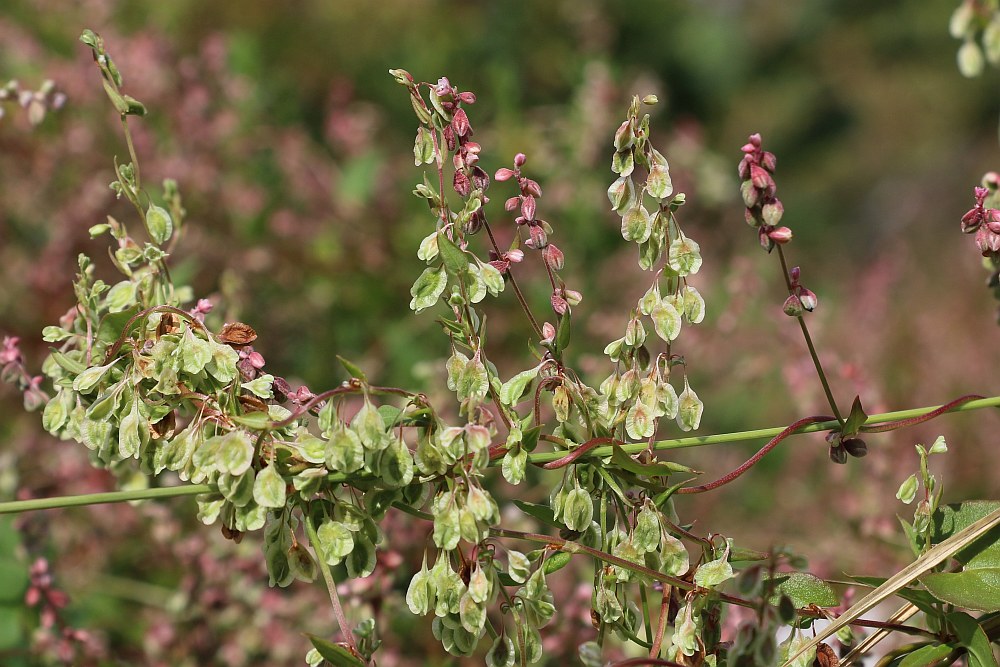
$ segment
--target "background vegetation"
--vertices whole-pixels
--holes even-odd
[[[995,393],[994,311],[971,239],[959,234],[958,222],[982,173],[997,166],[997,76],[963,80],[954,63],[958,44],[946,32],[952,3],[746,0],[609,2],[572,0],[532,3],[384,0],[377,7],[317,0],[141,3],[122,0],[7,0],[0,9],[0,76],[34,89],[49,77],[68,100],[33,129],[25,112],[8,105],[0,133],[0,331],[21,337],[30,362],[44,356],[40,330],[71,306],[70,280],[77,252],[104,253],[85,230],[122,208],[106,185],[114,178],[110,156],[124,153],[116,123],[78,36],[83,25],[102,32],[126,70],[127,87],[153,111],[135,127],[147,183],[176,177],[191,218],[173,270],[218,304],[224,318],[252,322],[269,370],[325,389],[343,379],[334,352],[355,360],[381,381],[435,390],[447,348],[431,317],[406,315],[418,241],[432,228],[425,204],[409,194],[418,177],[408,158],[415,124],[406,98],[385,71],[400,66],[426,81],[444,75],[480,97],[472,112],[488,173],[530,145],[528,172],[546,191],[540,210],[567,256],[566,278],[584,293],[574,347],[582,367],[604,377],[600,350],[625,324],[619,305],[644,291],[607,202],[612,133],[632,93],[660,96],[653,136],[665,138],[676,184],[692,202],[680,214],[707,256],[697,284],[709,303],[706,323],[684,335],[692,382],[707,405],[701,433],[790,423],[799,416],[826,411],[806,350],[780,307],[784,297],[780,277],[743,222],[735,169],[746,135],[758,130],[778,157],[779,192],[797,239],[790,254],[821,303],[811,323],[841,405],[860,393],[869,412],[941,403],[966,392]],[[322,632],[330,621],[317,590],[267,590],[254,540],[236,546],[175,511],[174,504],[65,510],[0,524],[0,567],[44,555],[71,602],[67,618],[94,634],[95,655],[115,656],[127,664],[297,664],[306,649],[301,630]],[[817,573],[866,573],[908,557],[893,514],[902,509],[885,501],[917,463],[912,445],[945,432],[952,448],[942,472],[956,498],[995,497],[998,489],[987,458],[996,444],[997,416],[947,416],[924,428],[870,439],[871,455],[846,467],[828,465],[821,436],[800,436],[726,492],[684,501],[686,515],[761,548],[795,535],[791,548],[809,554]],[[112,488],[114,480],[88,466],[84,449],[44,437],[36,415],[21,414],[19,395],[0,385],[0,498],[80,493]],[[19,575],[0,594],[1,650],[20,651],[37,621],[18,607],[26,579]],[[493,308],[493,356],[514,371],[528,334],[514,308]],[[682,459],[710,474],[730,469],[748,453],[737,445],[730,452],[687,452]],[[398,607],[403,575],[355,591],[358,601]],[[387,639],[398,663],[441,649],[399,641],[416,630],[398,625]],[[404,550],[382,554],[387,568],[417,555]],[[754,520],[765,507],[775,525]],[[544,288],[530,297],[544,305]]]

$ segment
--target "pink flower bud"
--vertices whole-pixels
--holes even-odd
[[[965,233],[972,233],[978,229],[982,221],[983,216],[980,207],[977,206],[969,210],[961,219],[961,230]]]
[[[549,244],[542,252],[543,258],[551,269],[555,271],[558,271],[562,269],[564,265],[564,253],[556,247],[555,244]]]
[[[798,284],[800,279],[801,271],[800,267],[796,266],[790,270],[790,279],[793,285]]]
[[[797,317],[802,315],[803,311],[803,305],[799,298],[794,295],[790,295],[784,303],[782,309],[785,314],[792,317]]]
[[[770,191],[774,186],[774,182],[769,173],[758,165],[752,165],[750,170],[751,176],[751,180],[755,188],[764,191]]]
[[[524,197],[521,203],[521,214],[529,221],[535,220],[536,207],[535,198],[529,194],[528,196]]]
[[[476,97],[474,93],[470,91],[466,91],[459,93],[458,98],[460,101],[466,104],[474,104],[476,101]]]
[[[522,167],[526,162],[526,156],[522,153],[517,153],[514,158],[514,163],[517,168]]]
[[[564,315],[569,309],[569,305],[565,298],[557,291],[553,292],[550,298],[550,302],[554,311],[555,312],[560,315]]]
[[[486,190],[489,186],[490,179],[487,173],[481,167],[475,166],[472,171],[472,181],[475,188],[481,191]]]
[[[976,242],[977,246],[984,257],[996,253],[1000,252],[1000,235],[994,233],[986,226],[981,226],[976,233]]]
[[[774,154],[770,152],[765,151],[762,156],[761,161],[761,165],[768,171],[773,173],[776,168],[776,158]]]
[[[462,171],[456,171],[453,178],[453,186],[455,190],[460,196],[464,197],[468,196],[471,191],[471,183],[469,177]]]
[[[515,175],[514,171],[508,168],[500,168],[495,172],[494,179],[499,182],[504,182],[510,179]]]
[[[787,244],[792,238],[792,231],[787,227],[777,227],[768,232],[768,237],[775,242],[779,244]]]
[[[541,342],[546,343],[552,343],[556,335],[556,329],[552,324],[548,322],[544,322],[542,328],[543,338]]]
[[[506,200],[504,207],[506,211],[510,212],[514,210],[520,202],[520,196],[515,196]]]
[[[575,306],[579,304],[582,300],[582,295],[579,291],[570,289],[565,289],[564,294],[567,301],[571,306]]]
[[[761,144],[761,136],[759,133],[755,133],[749,136],[749,143],[755,148],[760,148]]]
[[[803,308],[811,313],[818,305],[818,296],[810,290],[806,288],[801,288],[798,293],[800,302]]]
[[[455,132],[460,137],[464,137],[470,133],[471,127],[468,117],[464,109],[459,108],[452,117],[451,125]]]
[[[757,149],[757,147],[753,145],[753,143],[748,142],[741,147],[741,151],[746,154],[753,154]]]
[[[524,252],[519,249],[513,249],[505,254],[506,259],[512,262],[517,263],[522,261],[524,257]]]
[[[454,151],[457,145],[454,129],[453,129],[451,123],[444,128],[442,133],[449,151]]]
[[[527,245],[535,249],[540,250],[548,245],[547,235],[541,225],[530,225],[529,230],[530,238],[524,243]]]
[[[765,224],[772,226],[778,225],[783,215],[783,205],[779,199],[775,198],[771,198],[762,208],[762,216]]]
[[[537,197],[541,197],[542,191],[538,183],[531,179],[524,179],[521,186],[524,193]]]

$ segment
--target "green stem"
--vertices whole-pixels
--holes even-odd
[[[830,406],[840,425],[844,425],[844,420],[841,414],[834,398],[825,373],[812,340],[803,316],[799,315],[797,318],[804,338],[818,375]],[[786,262],[781,245],[777,245],[778,254],[786,284],[790,295],[794,294]]]
[[[216,490],[213,486],[202,484],[149,489],[46,498],[18,501],[0,502],[0,515],[31,511],[159,498],[166,498],[210,493]],[[697,436],[657,441],[651,447],[656,450],[669,450],[717,444],[723,444],[773,438],[788,427],[779,427],[768,428],[703,436]],[[919,417],[938,410],[942,406],[931,406],[878,414],[869,416],[866,425],[871,425]],[[951,412],[962,412],[1000,406],[1000,395],[987,398],[972,400],[955,407]],[[567,452],[540,452],[529,454],[529,461],[533,463],[544,463],[564,457]],[[806,425],[795,434],[824,431],[840,426],[835,420]],[[327,477],[333,483],[347,483],[359,479],[358,475],[334,473]],[[626,453],[637,453],[650,447],[645,443],[633,443],[619,446]],[[591,451],[588,457],[601,457],[611,455],[614,446],[601,446]],[[417,514],[411,507],[403,510],[425,520],[424,512]],[[500,465],[501,458],[497,457],[490,465]]]
[[[333,576],[322,549],[314,526],[307,507],[303,507],[302,515],[308,538],[316,557],[326,585],[337,622],[342,635],[353,653],[358,654],[352,633],[346,619]]]
[[[732,443],[772,438],[781,433],[787,427],[773,427],[769,428],[710,435],[661,440],[653,443],[652,450],[670,450],[708,445]],[[937,410],[942,406],[931,406],[871,415],[867,418],[866,425],[890,422],[922,416]],[[982,399],[971,400],[954,408],[951,412],[961,412],[993,407],[1000,407],[1000,395]],[[836,419],[807,425],[796,431],[797,434],[826,431],[840,426]],[[556,460],[565,456],[566,451],[559,452],[541,452],[529,454],[528,461],[537,464]],[[647,449],[648,443],[632,443],[619,446],[626,453],[633,454]],[[589,457],[601,457],[611,455],[615,445],[596,447],[589,453]]]
[[[215,487],[205,484],[158,488],[87,494],[49,498],[42,498],[0,503],[0,515],[5,514],[19,513],[28,511],[54,509],[69,507],[116,503],[194,495],[215,492]]]

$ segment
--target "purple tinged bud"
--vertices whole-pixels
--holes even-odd
[[[570,289],[565,289],[564,294],[567,301],[571,306],[576,306],[582,301],[583,297],[579,291]]]
[[[774,187],[774,182],[772,178],[765,169],[757,165],[752,165],[750,170],[751,178],[754,187],[762,191],[771,191]]]
[[[761,146],[761,136],[759,133],[755,133],[749,136],[749,143],[755,148],[759,149]]]
[[[798,284],[800,279],[801,271],[800,267],[796,266],[790,270],[790,278],[793,284]]]
[[[979,207],[977,206],[969,210],[961,219],[961,230],[965,233],[972,233],[978,229],[982,221],[982,215]]]
[[[758,231],[759,240],[760,246],[769,253],[772,251],[775,245],[774,241],[768,236],[769,228],[766,226],[761,226]]]
[[[481,191],[485,191],[489,186],[490,180],[488,174],[481,167],[477,166],[472,169],[472,181],[475,188]]]
[[[455,190],[460,196],[464,197],[468,196],[471,191],[471,183],[469,177],[462,171],[455,171],[453,179],[453,186]]]
[[[528,196],[524,197],[521,204],[521,213],[528,221],[532,221],[535,219],[536,207],[535,198],[529,194]]]
[[[996,253],[1000,252],[1000,235],[994,233],[986,226],[981,226],[976,233],[976,243],[981,252],[984,257]]]
[[[552,324],[548,322],[544,322],[542,328],[543,338],[541,342],[546,343],[551,343],[554,341],[556,334],[556,329]]]
[[[751,154],[756,153],[757,147],[752,144],[748,142],[741,147],[741,151],[746,154]]]
[[[787,227],[782,226],[775,228],[768,232],[768,237],[776,243],[784,245],[792,239],[792,231]]]
[[[565,298],[557,291],[553,292],[550,298],[550,302],[554,311],[560,315],[564,315],[569,309],[569,305]]]
[[[790,317],[798,317],[802,315],[804,310],[803,305],[799,298],[794,295],[790,295],[785,301],[782,307],[783,312]]]
[[[551,269],[555,271],[563,270],[564,262],[564,253],[553,244],[549,244],[542,251],[543,258]]]
[[[458,94],[458,99],[462,102],[466,104],[474,104],[477,98],[473,92],[469,91],[465,91]]]
[[[515,196],[506,200],[504,207],[506,211],[510,212],[514,211],[517,207],[520,201],[520,196]],[[503,180],[498,177],[497,181],[498,180]]]
[[[768,171],[772,173],[776,170],[776,158],[774,154],[770,152],[765,151],[762,156],[761,161],[761,165]]]
[[[810,312],[814,311],[818,304],[818,296],[810,290],[806,288],[802,288],[798,291],[800,303],[804,309]]]
[[[548,246],[547,235],[541,225],[530,225],[529,230],[530,238],[525,243],[530,247],[540,250]]]
[[[783,205],[779,199],[775,198],[771,198],[762,208],[762,216],[765,223],[772,226],[778,225],[783,215]]]
[[[846,464],[847,460],[847,453],[844,447],[840,445],[837,445],[829,450],[831,461],[837,464]]]
[[[526,162],[526,156],[522,153],[517,153],[514,158],[514,163],[517,168],[522,167]]]
[[[499,168],[495,173],[494,177],[496,181],[500,182],[504,182],[508,180],[514,176],[515,172],[508,168]]]
[[[519,249],[513,249],[506,253],[506,257],[510,262],[518,263],[522,261],[524,257],[524,252]]]
[[[524,192],[535,197],[541,197],[542,193],[541,189],[538,183],[531,179],[524,179],[521,185]]]
[[[464,137],[470,133],[471,127],[468,117],[464,109],[459,108],[454,114],[451,123],[451,125],[455,132],[460,137]]]
[[[752,159],[749,155],[745,155],[741,160],[738,167],[738,175],[741,180],[745,180],[749,179],[750,167],[752,163]]]

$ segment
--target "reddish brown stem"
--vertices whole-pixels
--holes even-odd
[[[973,394],[969,394],[958,398],[930,412],[916,417],[870,426],[862,426],[861,431],[867,433],[875,433],[891,431],[900,428],[911,426],[928,421],[952,410],[967,402],[984,398],[983,396]]]
[[[800,419],[790,425],[766,444],[755,454],[743,464],[728,474],[712,482],[703,485],[678,489],[677,494],[690,494],[701,493],[715,489],[731,482],[743,474],[759,461],[783,440],[808,424],[833,420],[828,416],[813,416]]]

